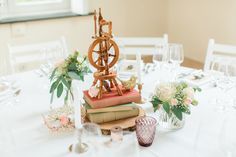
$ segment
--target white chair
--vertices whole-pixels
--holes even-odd
[[[136,56],[148,56],[152,55],[157,52],[164,52],[159,50],[162,49],[168,44],[168,35],[165,34],[163,37],[115,37],[114,39],[118,46],[119,47],[121,56],[124,56],[124,59],[119,62],[118,73],[119,77],[129,78],[132,75],[138,75],[140,72],[138,67],[140,66],[141,70],[145,68],[143,61],[138,61]],[[136,57],[136,62],[135,60],[127,59],[127,56],[131,56],[130,55]],[[145,66],[149,67],[152,65],[149,63]]]
[[[157,48],[162,48],[166,45],[168,44],[168,35],[164,33],[163,37],[116,37],[114,38],[119,47],[120,51],[120,54],[125,56],[126,57],[128,55],[136,55],[137,53],[141,53],[142,57],[144,55],[152,55],[159,49]]]
[[[59,59],[64,58],[68,55],[68,50],[66,42],[64,37],[59,38],[61,39],[46,42],[33,44],[19,45],[12,45],[8,44],[10,65],[11,71],[12,73],[17,72],[25,71],[34,69],[39,68],[40,65],[43,64],[51,62],[51,63]]]
[[[229,64],[235,64],[236,58],[236,46],[223,44],[217,44],[214,39],[210,39],[209,42],[206,57],[204,67],[204,71],[208,71],[211,70],[211,66],[213,62],[218,61],[222,61]]]

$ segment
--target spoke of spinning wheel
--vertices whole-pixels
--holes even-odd
[[[99,49],[98,51],[94,50],[92,51],[98,54],[100,53]]]
[[[99,58],[94,62],[97,63],[98,62],[100,58]]]
[[[116,57],[116,55],[114,54],[109,54],[109,56]]]
[[[108,49],[108,52],[110,50],[113,45],[114,44],[111,44]]]

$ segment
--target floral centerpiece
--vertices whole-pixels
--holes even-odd
[[[55,65],[56,66],[52,73],[50,77],[51,82],[52,82],[50,90],[51,96],[51,103],[52,103],[54,95],[55,92],[58,98],[62,96],[63,91],[65,90],[65,97],[64,99],[66,104],[70,94],[71,95],[73,99],[73,95],[71,89],[72,81],[73,79],[78,80],[84,81],[84,76],[91,72],[86,61],[86,57],[84,57],[80,56],[78,51],[77,50],[74,54],[70,55],[67,59],[63,60]]]
[[[187,84],[183,82],[179,83],[162,83],[157,86],[154,93],[152,97],[151,103],[153,104],[154,112],[158,111],[159,113],[159,119],[161,122],[160,126],[161,125],[166,128],[169,129],[177,129],[182,127],[184,123],[184,114],[191,114],[191,109],[190,111],[191,106],[195,106],[199,103],[198,102],[194,97],[195,92],[197,91],[201,91],[201,89],[197,87],[191,87]]]
[[[62,107],[53,109],[46,115],[43,116],[44,122],[47,127],[52,131],[65,131],[72,130],[75,126],[74,112],[74,107],[71,105],[69,100],[74,98],[72,91],[72,82],[73,80],[77,80],[84,81],[84,76],[89,73],[91,73],[91,70],[89,68],[85,57],[80,56],[79,52],[77,51],[71,55],[69,55],[67,59],[59,61],[55,66],[55,68],[52,72],[52,73],[50,77],[51,85],[50,91],[51,97],[51,102],[52,104],[53,100],[55,93],[58,99],[59,98],[63,95],[64,92],[64,104]]]

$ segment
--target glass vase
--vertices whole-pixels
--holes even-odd
[[[169,115],[163,108],[162,106],[157,112],[158,115],[159,125],[158,125],[160,129],[168,131],[176,130],[180,129],[184,126],[185,122],[185,117],[184,113],[183,116],[182,120],[179,120],[173,113],[169,113]]]

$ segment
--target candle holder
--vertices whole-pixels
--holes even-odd
[[[138,83],[138,87],[139,93],[141,97],[141,102],[140,100],[139,104],[145,104],[147,102],[146,99],[145,100],[142,96],[142,93],[143,83]]]
[[[76,130],[76,134],[78,142],[75,144],[73,144],[69,146],[69,150],[70,152],[74,152],[78,154],[81,154],[87,152],[89,147],[86,143],[82,143],[82,135],[83,129],[81,128]]]

